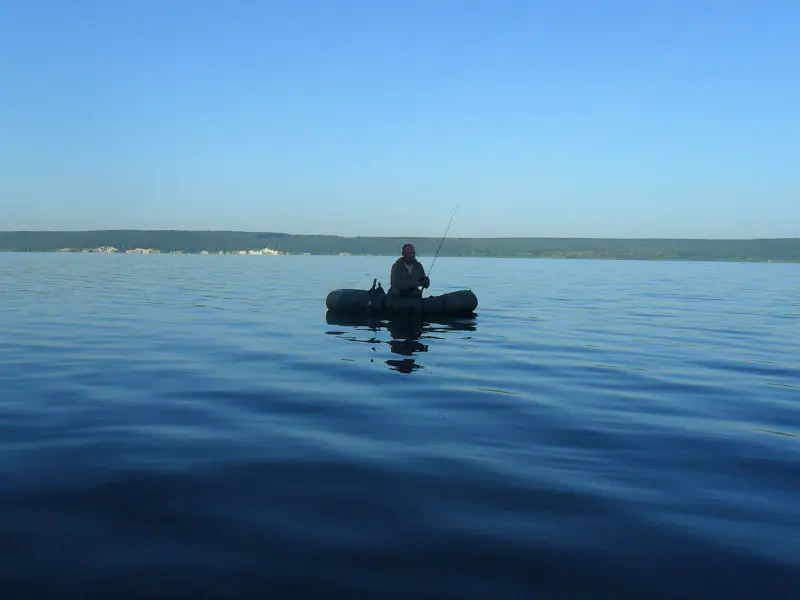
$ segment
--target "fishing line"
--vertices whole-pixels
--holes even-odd
[[[425,275],[429,277],[440,251],[443,242],[446,237],[455,215],[460,205],[457,205],[451,216],[450,220],[443,236],[440,242],[430,267]]]

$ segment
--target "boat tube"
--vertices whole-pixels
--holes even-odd
[[[469,288],[426,297],[411,297],[385,293],[379,283],[377,289],[374,282],[370,290],[356,289],[339,289],[331,291],[326,298],[326,307],[330,313],[335,314],[386,316],[418,315],[428,317],[446,317],[473,316],[478,304],[477,296]]]

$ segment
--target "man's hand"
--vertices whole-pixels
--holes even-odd
[[[419,280],[419,285],[426,289],[430,286],[430,282],[429,278],[426,276]]]

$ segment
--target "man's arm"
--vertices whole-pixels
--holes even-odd
[[[419,263],[420,270],[422,274],[418,284],[416,285],[419,285],[425,288],[429,287],[430,283],[430,281],[425,272],[423,265]]]

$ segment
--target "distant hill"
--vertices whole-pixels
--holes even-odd
[[[0,251],[31,252],[51,252],[68,249],[77,250],[109,247],[121,252],[138,249],[150,249],[160,252],[234,252],[269,249],[289,254],[333,255],[338,254],[394,256],[399,254],[402,243],[409,241],[415,244],[419,256],[434,255],[441,239],[418,237],[344,237],[328,235],[299,235],[271,232],[150,230],[98,230],[94,231],[18,231],[0,232]],[[749,240],[673,239],[542,238],[446,238],[439,256],[554,258],[577,258],[655,260],[751,261],[800,262],[800,238],[758,239]]]

